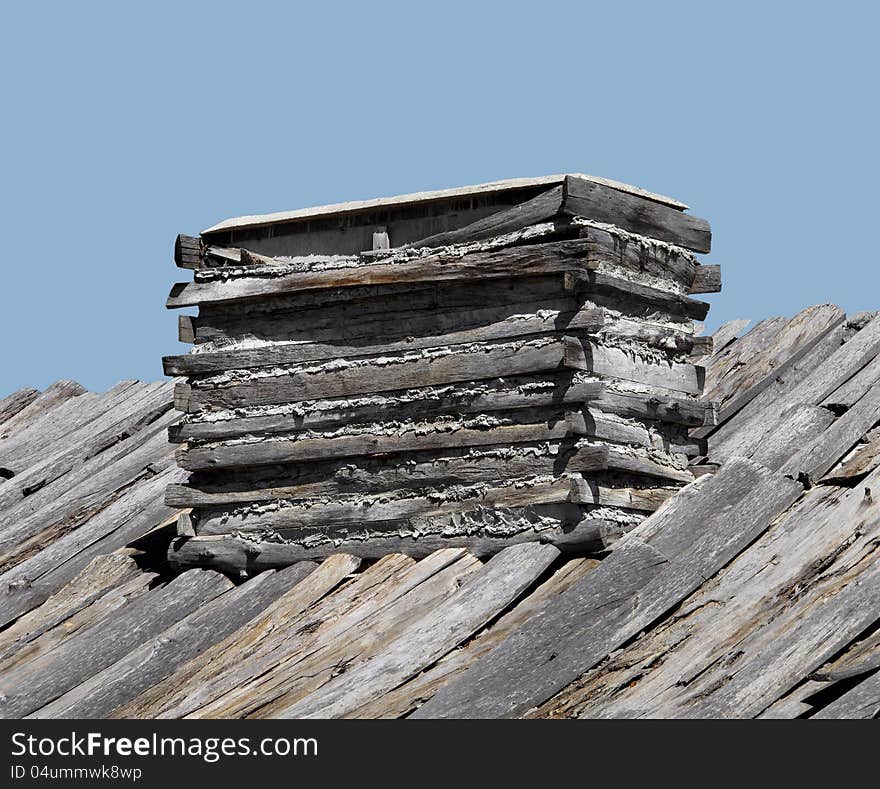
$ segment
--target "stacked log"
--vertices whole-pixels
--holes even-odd
[[[482,557],[518,541],[543,541],[573,552],[601,551],[642,520],[692,477],[686,465],[706,448],[687,431],[715,423],[712,405],[701,400],[704,370],[695,361],[712,347],[695,335],[694,320],[703,320],[709,306],[690,295],[721,289],[717,266],[701,266],[693,253],[709,251],[708,223],[651,197],[571,175],[537,196],[453,230],[388,249],[388,233],[373,234],[375,249],[353,254],[266,255],[258,247],[220,246],[210,237],[179,237],[174,252],[177,265],[193,270],[193,281],[173,286],[168,307],[199,307],[199,315],[180,318],[180,339],[194,344],[189,354],[164,358],[166,374],[186,378],[176,386],[175,405],[186,415],[169,432],[189,481],[169,486],[165,503],[190,510],[181,519],[173,559],[181,565],[213,565],[231,569],[275,567],[344,551],[369,559],[396,551],[421,558],[441,546],[466,547]]]

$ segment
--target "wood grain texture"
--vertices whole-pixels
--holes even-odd
[[[708,253],[711,248],[711,232],[707,221],[657,203],[648,201],[575,176],[567,176],[563,184],[563,211],[573,216],[581,216],[621,227],[626,230],[699,252]]]
[[[478,574],[440,606],[416,622],[372,659],[336,678],[301,702],[279,710],[279,717],[297,718],[318,717],[344,717],[368,701],[390,690],[413,676],[467,638],[512,603],[550,564],[559,554],[558,550],[548,545],[527,544],[509,547],[491,559]]]
[[[278,572],[264,573],[249,581],[214,598],[112,664],[31,715],[35,718],[104,718],[116,708],[128,702],[172,673],[175,668],[224,638],[250,620],[315,569],[315,564],[305,562]]]

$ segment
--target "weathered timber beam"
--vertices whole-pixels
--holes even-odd
[[[347,344],[343,341],[326,343],[282,343],[246,348],[163,357],[164,374],[191,376],[205,375],[228,370],[282,365],[341,358],[354,358],[362,356],[380,356],[418,349],[556,333],[567,330],[589,332],[597,332],[606,323],[603,309],[584,308],[574,312],[512,316],[489,324],[458,330],[414,336],[413,327],[408,324],[398,327],[398,334],[405,332],[409,335],[395,342],[380,344]],[[443,328],[443,314],[435,312],[432,329]]]
[[[416,420],[428,413],[436,415],[477,413],[568,405],[590,402],[604,395],[606,385],[600,381],[573,382],[571,372],[540,378],[506,378],[475,385],[452,385],[409,390],[348,400],[303,402],[300,408],[289,411],[280,406],[281,412],[225,419],[177,423],[168,429],[171,443],[181,443],[188,440],[213,441],[245,436],[302,430],[330,429],[338,426],[388,421]],[[701,402],[665,398],[655,406],[636,396],[624,396],[625,405],[617,404],[617,398],[608,399],[609,410],[617,412],[622,408],[647,418],[697,425],[705,424]],[[671,419],[662,418],[667,410]]]
[[[237,577],[243,571],[250,575],[266,570],[283,568],[301,561],[321,560],[338,553],[345,553],[364,559],[377,559],[391,553],[401,553],[420,560],[442,548],[464,548],[478,558],[488,558],[506,547],[523,542],[543,542],[555,546],[564,553],[598,553],[610,547],[620,536],[619,527],[613,522],[586,517],[572,525],[556,526],[540,530],[525,530],[513,536],[470,535],[452,536],[428,535],[416,537],[378,536],[368,539],[343,539],[312,547],[295,543],[258,542],[234,537],[198,537],[173,541],[168,551],[168,562],[174,569],[182,570],[198,567],[210,567]]]
[[[178,283],[173,287],[166,306],[172,308],[211,303],[231,302],[305,290],[390,284],[529,276],[562,272],[580,267],[594,245],[587,241],[576,239],[565,241],[542,243],[466,253],[454,250],[389,262],[381,259],[376,262],[362,262],[344,267],[285,273],[282,267],[269,265],[241,275],[188,283]]]
[[[580,216],[620,227],[626,230],[699,252],[708,253],[711,247],[711,230],[707,221],[661,204],[618,191],[604,185],[574,176],[567,176],[563,183],[563,212],[572,216]]]
[[[459,229],[433,235],[408,245],[413,248],[430,247],[438,247],[481,240],[524,229],[529,226],[550,220],[559,215],[562,205],[563,186],[559,185],[540,194],[532,199],[486,217]]]
[[[590,223],[580,223],[579,237],[590,241],[593,247],[588,259],[590,263],[605,262],[618,268],[627,269],[638,275],[649,275],[668,281],[674,281],[684,288],[689,287],[694,280],[699,265],[692,253],[687,250],[658,242],[646,237],[619,232],[615,228],[603,227]]]
[[[488,535],[466,535],[445,537],[433,534],[417,537],[377,536],[368,540],[356,539],[330,540],[325,544],[314,547],[293,543],[255,542],[233,537],[194,537],[187,540],[176,540],[168,550],[168,561],[171,566],[180,570],[196,567],[209,567],[237,576],[243,571],[250,575],[270,569],[285,567],[298,562],[324,559],[337,553],[346,553],[364,559],[379,559],[390,553],[401,553],[416,559],[423,559],[441,548],[464,548],[480,559],[489,558],[508,546],[526,542],[544,542],[555,546],[564,553],[597,553],[607,549],[616,540],[616,524],[605,520],[585,519],[574,526],[556,526],[538,531],[532,530],[508,537],[495,537]]]
[[[696,267],[694,280],[688,291],[690,294],[711,293],[721,292],[722,288],[721,268],[720,265],[701,265]]]
[[[180,234],[176,237],[174,248],[174,260],[176,265],[181,268],[196,270],[204,266],[205,245],[200,238]]]
[[[630,355],[621,349],[611,346],[604,346],[576,337],[566,337],[564,341],[565,345],[565,365],[570,368],[593,372],[600,375],[697,395],[701,394],[705,378],[704,368],[690,364],[661,362],[653,364],[650,360],[634,361]]]
[[[697,336],[693,337],[692,347],[689,354],[694,357],[699,356],[711,356],[714,352],[714,338],[710,335],[705,336]]]
[[[175,390],[175,406],[180,410],[195,412],[204,408],[236,408],[244,406],[265,405],[335,397],[342,397],[467,381],[474,381],[554,370],[567,367],[564,339],[539,339],[534,341],[455,346],[441,350],[381,359],[362,358],[321,366],[294,368],[285,374],[274,376],[258,376],[221,386],[178,384]]]
[[[175,284],[165,306],[171,308],[242,301],[318,289],[331,289],[409,283],[496,279],[582,271],[588,266],[606,262],[616,264],[620,257],[620,242],[612,232],[596,231],[586,238],[508,246],[487,250],[451,249],[421,256],[400,257],[399,251],[376,261],[351,260],[350,265],[317,270],[293,271],[284,268],[284,261],[266,258],[267,263],[249,269],[234,270],[213,278],[204,275],[199,281]],[[680,302],[686,306],[693,301],[686,299]],[[644,288],[649,293],[655,289]]]
[[[270,439],[252,442],[191,448],[178,450],[177,458],[179,466],[190,471],[278,464],[317,460],[328,457],[350,457],[462,447],[501,445],[559,440],[570,434],[571,426],[566,420],[560,420],[553,424],[506,425],[487,429],[458,429],[454,431],[414,432],[388,435],[365,433],[327,438]]]
[[[622,296],[643,305],[674,314],[683,315],[694,320],[703,320],[709,312],[709,304],[635,282],[584,268],[574,271],[565,272],[565,289],[571,292],[584,292],[612,298]]]
[[[404,495],[393,498],[387,494],[312,500],[282,500],[261,504],[252,504],[234,509],[222,508],[200,510],[196,528],[197,535],[217,535],[270,529],[284,536],[285,532],[302,535],[313,530],[332,535],[341,529],[347,532],[359,530],[376,531],[390,530],[399,531],[403,520],[432,518],[481,508],[514,507],[571,502],[580,503],[581,491],[574,486],[572,478],[567,476],[548,480],[507,480],[507,484],[490,487],[479,485],[471,489],[457,487],[447,499],[444,492],[438,491],[433,495]]]
[[[398,489],[472,484],[526,476],[599,471],[609,467],[609,447],[604,444],[577,443],[571,446],[559,442],[551,444],[516,445],[503,447],[455,448],[446,450],[411,453],[402,456],[345,458],[299,465],[263,467],[227,474],[194,474],[186,484],[167,486],[165,500],[167,505],[174,507],[213,507],[263,501],[355,494],[371,494]],[[657,463],[632,457],[621,452],[616,466],[623,470],[666,475]]]
[[[178,341],[185,343],[195,343],[197,334],[196,323],[197,319],[192,316],[186,315],[178,315]]]

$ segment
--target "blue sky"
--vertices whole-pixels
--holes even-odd
[[[582,170],[678,197],[713,224],[714,249],[704,260],[723,265],[724,291],[710,298],[710,328],[731,317],[791,314],[810,304],[832,301],[851,311],[880,307],[874,227],[878,204],[877,9],[871,3],[490,3],[463,3],[94,3],[21,3],[4,5],[0,52],[3,92],[0,198],[4,244],[0,282],[0,397],[24,385],[42,387],[66,377],[99,391],[124,378],[159,379],[162,355],[185,350],[176,340],[176,315],[163,309],[169,286],[189,273],[175,269],[170,255],[176,233],[195,233],[225,217],[529,175]]]

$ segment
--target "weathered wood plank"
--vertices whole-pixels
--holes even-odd
[[[565,272],[565,287],[571,292],[584,292],[613,299],[624,298],[645,307],[696,320],[703,320],[708,313],[709,304],[670,292],[598,271],[585,268]]]
[[[556,274],[482,280],[416,283],[408,285],[373,286],[296,292],[251,301],[200,305],[198,318],[193,318],[197,342],[254,337],[261,340],[327,342],[348,338],[357,342],[382,332],[399,331],[403,324],[419,320],[430,320],[433,313],[457,315],[461,324],[477,325],[517,314],[532,314],[543,308],[565,312],[576,311],[582,304],[579,295],[564,292],[562,275]]]
[[[328,601],[323,611],[309,612],[311,627],[284,640],[275,654],[261,654],[251,658],[243,669],[235,668],[220,679],[225,692],[213,691],[214,700],[201,706],[189,715],[196,718],[235,717],[275,718],[280,709],[316,691],[339,674],[339,666],[352,666],[371,659],[404,628],[434,610],[477,574],[482,564],[462,550],[446,549],[390,575],[381,585],[362,586],[360,595],[353,589],[359,579]]]
[[[453,677],[457,675],[476,659],[492,649],[518,627],[532,616],[550,599],[568,589],[571,585],[597,566],[599,562],[593,559],[578,558],[569,560],[548,579],[494,623],[460,648],[448,654],[434,665],[401,686],[357,709],[351,716],[358,718],[401,718],[409,714]]]
[[[254,377],[249,380],[211,388],[206,384],[189,388],[181,385],[175,389],[175,403],[180,410],[197,411],[205,407],[220,408],[273,404],[320,398],[342,397],[467,381],[472,381],[561,369],[565,366],[565,346],[563,340],[543,339],[493,344],[466,345],[402,355],[396,357],[360,358],[307,367],[293,367],[279,375]]]
[[[76,381],[63,380],[54,383],[41,393],[31,402],[17,413],[4,420],[0,420],[0,440],[12,435],[15,431],[39,419],[54,408],[71,399],[85,393],[85,389]]]
[[[32,718],[104,718],[116,708],[125,704],[172,673],[176,668],[235,631],[266,608],[315,569],[314,563],[304,562],[280,571],[264,573],[214,598],[115,662],[32,714]]]
[[[274,265],[243,269],[238,276],[226,271],[223,278],[175,284],[165,305],[172,308],[238,301],[307,290],[427,282],[530,276],[565,272],[582,268],[589,254],[595,250],[595,245],[585,240],[575,239],[566,241],[539,243],[522,246],[510,246],[483,251],[470,251],[454,248],[427,255],[413,251],[409,253],[392,252],[388,257],[372,261],[358,258],[342,261],[337,267],[286,273],[279,261]]]
[[[239,416],[221,420],[209,414],[205,421],[197,421],[202,415],[174,425],[169,431],[169,440],[178,444],[188,440],[220,440],[250,435],[286,433],[296,430],[331,429],[347,425],[421,419],[427,412],[436,415],[481,413],[580,404],[594,400],[604,392],[605,383],[597,380],[574,381],[571,372],[524,378],[512,377],[469,385],[456,384],[408,390],[342,400],[306,401],[294,409],[279,408],[277,413],[263,413],[253,416]],[[695,400],[664,397],[655,406],[641,397],[630,395],[608,400],[604,410],[683,424],[704,424],[705,405]]]
[[[176,265],[181,268],[196,270],[202,268],[204,264],[205,246],[200,238],[181,234],[176,237],[174,248],[174,260]]]
[[[517,633],[441,691],[416,713],[415,717],[505,717],[517,715],[546,700],[657,619],[715,573],[765,530],[773,518],[799,496],[802,487],[745,459],[731,460],[714,476],[690,486],[690,496],[680,494],[623,539],[599,568],[554,601]]]
[[[344,554],[335,554],[274,602],[267,609],[234,632],[176,668],[171,675],[112,712],[109,718],[163,718],[172,716],[176,706],[183,703],[198,707],[198,697],[211,693],[217,686],[217,678],[228,666],[247,666],[246,655],[259,655],[261,648],[269,648],[292,634],[303,624],[301,616],[316,605],[315,616],[325,613],[319,603],[341,585],[360,565],[360,559]],[[379,584],[386,576],[380,574],[387,565],[398,566],[403,557],[390,556],[381,560],[358,576],[352,587],[363,588],[359,581]]]
[[[234,471],[226,474],[198,474],[191,477],[187,485],[170,485],[166,492],[166,505],[174,507],[205,507],[279,499],[380,492],[396,489],[450,485],[468,485],[502,479],[537,475],[595,471],[608,468],[609,447],[604,444],[544,442],[531,445],[466,449],[458,446],[448,450],[413,453],[400,457],[367,457],[334,459],[313,463]],[[643,469],[653,471],[653,476],[679,479],[675,469],[660,468],[660,464],[628,454],[621,449],[617,466],[627,470]]]
[[[191,376],[208,375],[226,370],[278,366],[314,361],[365,356],[381,356],[419,349],[559,333],[567,331],[597,332],[604,325],[605,318],[603,309],[585,308],[574,312],[560,313],[545,311],[532,315],[516,315],[487,324],[458,330],[446,331],[449,315],[435,312],[419,323],[432,325],[396,325],[396,335],[407,335],[400,340],[384,343],[280,343],[167,357],[163,358],[164,373],[170,376],[178,375]]]
[[[750,323],[750,319],[734,319],[724,323],[711,335],[714,343],[714,352],[717,353],[723,350],[729,344],[735,340],[740,334]]]
[[[562,186],[559,185],[540,194],[532,199],[486,217],[461,228],[433,235],[408,245],[413,248],[426,247],[439,247],[481,240],[524,229],[529,226],[553,219],[559,214],[562,206]]]
[[[686,699],[681,712],[693,717],[751,717],[757,715],[840,651],[876,620],[880,604],[880,564],[869,546],[865,558],[841,577],[830,573],[805,593],[810,596],[798,606],[783,612],[760,633],[763,648],[749,651],[736,664],[725,671],[723,667],[719,667],[726,680],[712,693]]]
[[[576,218],[572,224],[580,229],[580,237],[592,241],[596,246],[596,254],[588,261],[588,265],[606,264],[609,271],[625,269],[639,277],[647,276],[675,284],[679,290],[686,291],[693,281],[699,265],[691,252],[647,237],[632,234],[612,226]],[[608,254],[609,248],[616,253],[613,257]]]
[[[783,412],[778,423],[764,437],[756,450],[751,456],[753,460],[771,469],[780,469],[805,446],[809,446],[819,439],[821,435],[834,421],[834,415],[829,409],[810,405],[794,405]]]
[[[854,480],[861,478],[874,470],[880,463],[880,428],[868,432],[864,438],[864,443],[860,443],[850,456],[845,457],[844,461],[839,467],[835,467],[819,481],[825,484],[849,484]]]
[[[414,718],[477,718],[510,717],[528,709],[580,674],[575,653],[591,628],[597,628],[625,602],[659,571],[666,561],[658,552],[636,540],[627,540],[614,550],[611,556],[564,593],[549,601],[544,607],[493,650],[439,690],[436,695],[413,713]],[[560,672],[555,665],[558,660],[572,665]],[[537,658],[539,665],[531,663]]]
[[[279,711],[279,717],[342,717],[413,676],[466,639],[516,600],[559,555],[559,550],[549,545],[525,544],[509,547],[491,559],[479,573],[441,605],[415,623],[377,655],[334,679],[302,701]]]
[[[709,252],[711,247],[711,231],[707,221],[663,205],[574,176],[567,176],[563,183],[563,212],[573,216],[581,216],[598,221],[615,225],[629,231],[704,253]]]
[[[846,336],[845,326],[838,326],[820,340],[800,359],[785,364],[785,369],[774,377],[764,390],[725,421],[719,420],[719,426],[711,432],[709,440],[713,462],[721,462],[732,456],[750,456],[767,430],[772,425],[786,405],[804,402],[802,392],[801,399],[792,398],[791,393],[806,377],[810,375],[840,348]],[[699,438],[710,431],[698,429],[691,434]]]
[[[724,423],[740,411],[766,389],[785,380],[792,371],[796,370],[800,362],[811,355],[815,348],[830,338],[845,320],[845,314],[838,307],[823,305],[803,311],[770,338],[763,349],[749,354],[745,363],[740,357],[733,361],[732,367],[736,388],[732,389],[716,379],[714,360],[709,361],[713,381],[707,379],[706,395],[724,403],[718,415],[719,423]],[[697,437],[704,437],[700,431]]]
[[[313,528],[333,534],[347,526],[346,532],[368,525],[369,530],[382,531],[384,527],[399,530],[399,522],[404,519],[433,517],[485,507],[512,507],[572,501],[572,481],[569,477],[549,480],[508,480],[491,487],[483,485],[449,491],[434,491],[432,495],[413,495],[409,491],[367,496],[338,497],[332,500],[280,500],[233,509],[201,510],[196,527],[197,535],[204,536],[271,529],[280,533],[294,529],[298,534]]]
[[[628,353],[622,349],[611,346],[604,346],[576,337],[565,337],[565,353],[564,360],[567,367],[588,371],[596,374],[695,395],[701,394],[704,379],[703,368],[697,365],[674,362],[658,362],[647,359],[636,360]]]
[[[860,371],[824,399],[822,404],[836,412],[840,412],[853,406],[880,382],[880,357],[876,357]]]
[[[329,541],[325,544],[275,543],[259,542],[228,536],[204,536],[176,542],[169,547],[168,562],[177,569],[211,567],[226,573],[237,574],[243,570],[249,574],[260,572],[266,569],[286,567],[302,561],[312,561],[324,559],[341,551],[370,561],[394,553],[403,554],[420,560],[442,549],[455,548],[464,549],[477,558],[487,559],[510,545],[528,542],[553,545],[563,553],[579,555],[602,552],[614,545],[623,533],[618,524],[601,519],[574,517],[555,526],[548,526],[545,519],[539,529],[525,528],[520,532],[499,536],[484,534],[459,535],[373,536],[368,540],[358,537]]]
[[[523,241],[534,241],[554,231],[553,225],[528,229],[522,234],[511,234],[486,243],[447,248],[427,254],[411,250],[392,250],[386,257],[366,256],[337,259],[332,267],[322,260],[322,266],[309,269],[307,264],[269,258],[261,265],[224,270],[221,276],[203,272],[195,282],[175,284],[165,305],[169,308],[237,302],[311,290],[494,279],[580,272],[603,263],[616,264],[620,259],[620,241],[611,231],[595,231],[585,238],[514,245]],[[645,286],[601,274],[596,274],[595,287],[647,296],[680,311],[705,314],[702,303]]]
[[[805,480],[807,484],[811,484],[826,474],[858,440],[880,421],[880,388],[874,388],[868,392],[819,436],[816,440],[805,445],[780,468],[782,472],[794,478]]]
[[[178,464],[189,471],[255,466],[318,460],[330,457],[351,457],[463,447],[485,446],[560,440],[572,433],[570,424],[561,419],[553,424],[546,423],[506,425],[484,429],[461,428],[447,431],[435,430],[424,432],[416,429],[398,434],[365,433],[329,438],[306,438],[292,439],[276,438],[238,444],[183,449],[178,452]]]
[[[544,317],[555,330],[587,309],[580,295],[563,293],[561,278],[529,277],[528,288],[511,289],[507,279],[498,287],[488,287],[492,282],[476,283],[463,294],[458,289],[442,288],[439,294],[429,289],[416,293],[397,294],[398,298],[356,300],[342,305],[302,310],[271,309],[271,302],[206,309],[193,323],[198,353],[277,343],[292,343],[344,348],[394,344],[409,339],[456,335],[469,336],[480,330],[490,333],[511,332],[516,321],[527,322],[521,329],[527,334],[541,325],[535,318]],[[598,310],[586,327],[603,325]],[[263,310],[244,310],[243,306],[264,306]]]
[[[38,397],[40,393],[39,390],[30,387],[26,387],[16,391],[0,400],[0,424],[14,416]]]
[[[694,280],[688,290],[689,294],[716,293],[722,290],[721,266],[717,265],[701,265],[696,267]]]
[[[138,597],[111,617],[68,640],[54,650],[0,677],[0,716],[5,718],[25,716],[84,681],[132,650],[154,635],[161,632],[198,606],[211,599],[233,585],[221,575],[210,571],[195,570],[180,576],[164,587]]]
[[[0,632],[0,671],[6,671],[15,661],[33,659],[36,655],[46,651],[81,628],[90,626],[115,606],[124,604],[126,597],[144,591],[157,576],[140,570],[129,554],[134,552],[125,550],[94,558],[74,579],[48,598],[45,602],[19,618]],[[135,583],[134,587],[128,586],[131,582]]]
[[[876,719],[880,713],[880,671],[875,671],[830,704],[811,717],[813,719]]]

